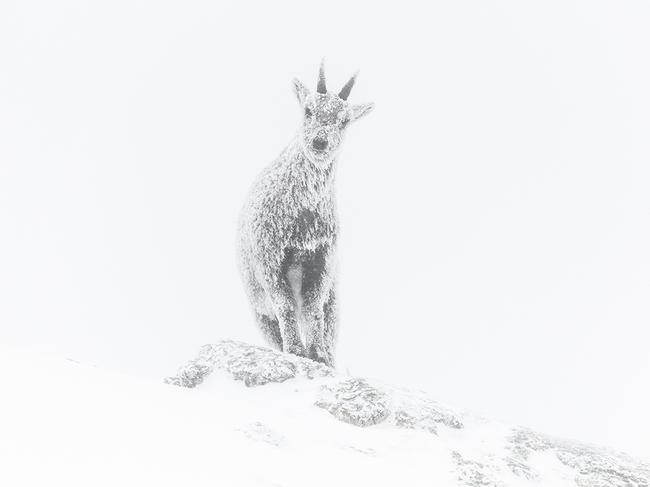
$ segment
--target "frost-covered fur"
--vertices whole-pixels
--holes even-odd
[[[327,92],[322,64],[317,92],[312,94],[300,81],[294,79],[294,89],[303,113],[303,119],[298,133],[275,161],[264,170],[255,183],[240,216],[240,267],[246,290],[251,302],[257,323],[268,342],[277,349],[333,365],[336,324],[336,245],[338,228],[334,191],[334,176],[337,157],[347,125],[366,114],[373,108],[373,104],[351,105],[346,100],[354,81],[354,76],[338,95]]]

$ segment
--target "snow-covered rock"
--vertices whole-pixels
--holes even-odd
[[[206,345],[202,347],[197,358],[190,361],[179,369],[176,376],[166,378],[165,383],[192,388],[201,383],[206,376],[212,372],[215,368],[227,372],[236,380],[242,380],[246,386],[254,386],[263,385],[271,382],[280,383],[296,377],[305,377],[309,378],[330,376],[334,374],[333,370],[321,364],[305,358],[294,355],[279,353],[270,349],[229,340],[224,340],[212,345]]]
[[[330,385],[323,385],[315,405],[326,410],[339,420],[358,426],[369,426],[383,422],[390,415],[390,400],[387,394],[372,386],[362,379],[346,379]]]
[[[367,378],[351,377],[308,360],[239,342],[223,341],[206,347],[166,382],[183,386],[175,387],[111,372],[62,359],[41,357],[30,352],[0,347],[0,485],[13,487],[52,486],[79,487],[217,485],[232,487],[432,486],[507,487],[649,487],[650,465],[622,454],[490,421],[446,407],[425,393],[395,387]]]
[[[390,386],[368,379],[342,376],[333,370],[311,360],[235,341],[222,341],[215,344],[204,346],[197,357],[180,368],[176,376],[165,379],[166,383],[193,388],[213,372],[224,373],[248,386],[261,386],[274,383],[282,386],[289,401],[298,390],[313,407],[324,409],[335,419],[364,429],[381,428],[374,433],[391,436],[390,430],[414,430],[414,434],[427,435],[430,450],[418,451],[415,457],[430,455],[431,479],[447,476],[447,483],[429,485],[455,485],[497,487],[535,485],[593,487],[650,487],[650,465],[620,453],[571,441],[554,438],[520,427],[510,427],[465,414],[454,412],[423,393]],[[264,423],[256,422],[242,430],[248,437],[278,447],[286,440],[280,433],[272,431]],[[349,445],[348,449],[363,455],[381,456],[380,447],[372,448]],[[303,382],[291,385],[292,380]]]

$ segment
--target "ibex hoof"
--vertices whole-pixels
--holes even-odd
[[[332,366],[331,361],[327,355],[322,350],[316,349],[311,349],[308,358],[309,358],[314,361],[318,362],[331,367]]]

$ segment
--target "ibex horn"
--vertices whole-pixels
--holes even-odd
[[[326,94],[327,92],[325,77],[324,66],[324,58],[322,58],[320,66],[319,75],[317,87],[317,92],[322,94]]]
[[[355,82],[358,72],[354,74],[344,86],[341,90],[338,95],[341,99],[346,100],[347,100],[348,97]]]

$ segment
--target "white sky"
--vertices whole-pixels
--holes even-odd
[[[338,362],[350,371],[428,390],[443,401],[552,433],[608,445],[650,459],[649,326],[650,322],[650,64],[650,4],[642,1],[495,1],[399,2],[399,8],[374,2],[245,2],[122,0],[107,1],[5,1],[0,4],[0,341],[30,346],[108,368],[162,378],[204,344],[222,337],[259,342],[235,267],[236,214],[255,175],[278,154],[297,129],[299,113],[290,82],[295,75],[314,88],[320,57],[326,55],[329,86],[337,88],[358,68],[362,68],[351,102],[375,101],[377,110],[350,129],[339,166],[341,328]]]

